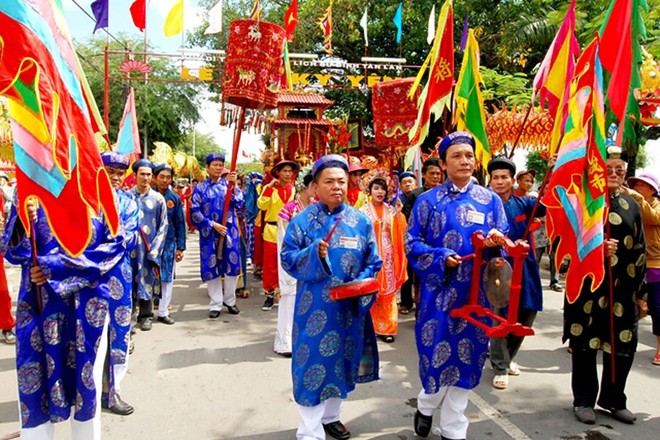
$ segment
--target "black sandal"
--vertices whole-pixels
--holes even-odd
[[[395,337],[391,335],[379,335],[379,337],[383,342],[388,343],[392,343],[395,341]]]

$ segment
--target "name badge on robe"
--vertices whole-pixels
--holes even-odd
[[[467,221],[471,223],[476,224],[483,225],[485,221],[485,214],[480,212],[474,211],[468,211],[467,214]]]
[[[354,250],[358,249],[358,238],[356,237],[341,237],[339,241],[339,246],[340,248],[349,249],[354,249]]]

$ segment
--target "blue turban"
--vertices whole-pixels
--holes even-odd
[[[451,133],[444,137],[439,146],[439,152],[440,158],[444,161],[446,158],[446,152],[448,148],[454,145],[461,144],[467,144],[471,146],[474,151],[476,148],[476,144],[474,138],[470,133],[461,131],[458,131]]]
[[[345,158],[339,155],[335,154],[331,154],[320,157],[314,164],[312,169],[312,173],[313,179],[323,170],[327,168],[340,168],[344,170],[348,173],[349,167],[348,163]]]
[[[400,181],[404,179],[405,178],[412,177],[410,178],[416,179],[416,178],[415,174],[409,171],[404,171],[406,172],[401,173],[399,177],[400,177]]]
[[[165,163],[155,166],[153,173],[154,171],[154,176],[157,176],[160,172],[165,171],[169,171],[171,175],[174,175],[172,167]]]
[[[104,151],[101,155],[102,162],[104,166],[125,170],[129,168],[130,163],[130,159],[128,155],[123,154],[116,151]]]
[[[133,163],[133,164],[131,168],[134,173],[137,173],[139,168],[145,167],[150,168],[153,172],[154,168],[154,165],[150,160],[146,159],[140,159]]]
[[[220,161],[224,163],[225,161],[225,157],[223,154],[219,153],[212,153],[207,156],[205,161],[207,166],[208,165],[214,161]]]

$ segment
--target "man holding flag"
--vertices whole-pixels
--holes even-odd
[[[573,302],[566,301],[564,307],[564,330],[563,341],[568,340],[572,351],[572,384],[574,412],[577,419],[584,424],[594,424],[596,420],[595,404],[609,411],[613,417],[625,423],[632,424],[636,419],[635,415],[627,409],[625,392],[626,381],[632,366],[638,340],[637,329],[637,320],[645,315],[647,310],[644,278],[646,249],[640,207],[631,197],[622,193],[621,188],[627,172],[627,156],[617,147],[610,147],[608,151],[607,168],[607,186],[610,196],[610,206],[608,220],[609,238],[604,241],[606,275],[604,281],[595,290],[591,279],[586,280],[577,299]],[[599,396],[599,388],[596,361],[598,350],[603,350],[603,370]]]

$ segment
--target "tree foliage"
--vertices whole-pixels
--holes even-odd
[[[528,103],[531,96],[531,81],[564,18],[571,0],[473,0],[468,2],[454,2],[454,21],[457,71],[460,67],[461,56],[458,50],[464,18],[468,17],[470,26],[475,29],[480,48],[482,72],[486,89],[484,93],[487,105],[505,102],[509,106]],[[361,1],[357,0],[333,0],[333,45],[336,56],[349,62],[358,62],[366,54],[379,57],[406,57],[408,65],[421,65],[430,49],[426,41],[428,17],[433,5],[441,6],[443,0],[403,0],[403,38],[401,48],[395,42],[396,28],[392,21],[400,0]],[[318,23],[330,0],[299,0],[299,20],[290,52],[315,53],[324,58],[322,47],[323,35]],[[247,17],[254,0],[237,0],[225,6],[223,33],[216,35],[204,35],[207,23],[203,23],[189,34],[189,41],[192,45],[215,49],[226,48],[229,24],[232,20]],[[371,100],[370,91],[346,90],[326,91],[327,96],[336,102],[332,110],[334,116],[364,118],[370,126]],[[582,47],[589,42],[602,23],[611,0],[577,0],[577,36]],[[650,9],[644,16],[648,36],[646,46],[651,53],[660,58],[660,0],[646,0]],[[262,0],[262,19],[280,24],[291,0]],[[360,21],[366,6],[368,10],[369,48],[365,47]],[[199,0],[200,6],[210,8],[217,0]],[[403,71],[403,76],[415,75],[416,70]],[[213,84],[212,91],[220,93],[219,86]]]
[[[199,113],[200,101],[198,96],[201,90],[200,86],[190,83],[157,82],[127,81],[114,79],[109,82],[109,135],[111,142],[115,143],[129,87],[134,86],[139,129],[142,143],[146,139],[149,144],[154,141],[163,141],[174,147],[178,147],[185,138],[185,133],[201,118]],[[101,112],[104,112],[104,50],[106,43],[102,38],[92,38],[83,42],[76,42],[76,49],[79,55],[92,92]],[[148,62],[152,71],[148,78],[156,80],[178,78],[180,74],[176,66],[166,59],[160,58],[150,58]],[[114,41],[109,44],[109,50],[123,50],[141,47],[141,42],[120,36],[124,42],[123,46]],[[118,71],[120,64],[125,60],[123,55],[112,55],[109,59],[109,75],[116,77],[121,75]]]

